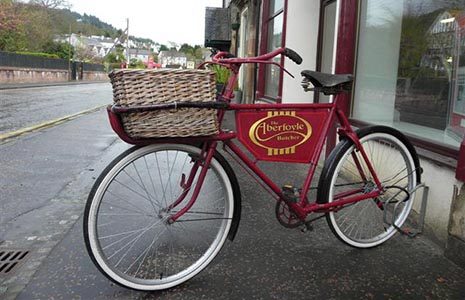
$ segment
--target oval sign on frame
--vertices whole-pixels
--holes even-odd
[[[249,138],[254,144],[267,150],[268,156],[283,155],[295,153],[296,147],[306,142],[312,136],[312,127],[306,120],[296,115],[294,111],[270,111],[266,117],[257,121],[250,127],[249,134]]]

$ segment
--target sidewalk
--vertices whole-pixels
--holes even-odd
[[[83,84],[107,83],[109,83],[109,79],[108,81],[73,81],[57,82],[35,83],[10,83],[6,84],[0,83],[0,90],[14,89],[31,88],[41,87],[56,86],[76,85]]]
[[[439,247],[423,236],[412,239],[399,235],[379,247],[368,250],[354,249],[343,244],[332,235],[324,219],[315,222],[315,231],[303,233],[298,229],[291,230],[281,227],[274,217],[274,202],[269,195],[257,186],[237,165],[233,164],[240,182],[243,200],[242,219],[236,239],[232,243],[228,241],[216,259],[201,273],[186,283],[170,290],[150,293],[132,291],[115,285],[98,272],[86,253],[82,236],[82,217],[74,226],[64,240],[55,247],[43,265],[17,299],[71,299],[76,296],[85,299],[293,299],[465,299],[465,271],[446,259]],[[304,173],[303,169],[287,165],[268,165],[264,168],[278,179],[285,172],[300,176]]]

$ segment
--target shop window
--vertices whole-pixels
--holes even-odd
[[[337,1],[332,0],[322,2],[322,13],[323,17],[322,24],[322,28],[321,47],[319,51],[320,55],[319,60],[319,71],[331,74],[335,73],[334,66],[334,44],[335,40],[336,28]],[[329,96],[316,94],[318,98],[318,102],[323,103],[327,103],[331,101],[331,97]]]
[[[261,54],[267,53],[284,46],[284,34],[285,0],[265,0],[263,3],[261,41],[261,45],[260,50]],[[282,72],[277,66],[267,65],[260,69],[257,90],[259,98],[263,98],[274,101],[279,101],[281,96],[282,78]],[[279,56],[274,58],[274,62],[283,63],[283,58]]]
[[[465,132],[465,0],[426,1],[422,0],[362,0],[361,5],[355,91],[352,113],[352,118],[370,123],[385,124],[395,127],[408,134],[417,138],[457,150]]]

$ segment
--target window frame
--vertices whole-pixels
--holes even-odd
[[[326,7],[336,2],[336,6],[338,0],[321,0],[320,5],[320,11],[319,15],[320,15],[319,21],[317,45],[317,54],[316,67],[316,71],[320,72],[322,71],[323,57],[323,46],[325,18],[325,11]],[[314,103],[320,103],[320,94],[318,93],[314,93]]]
[[[340,17],[337,41],[336,64],[336,73],[350,73],[355,74],[357,70],[357,61],[361,12],[360,14],[361,4],[356,0],[340,1],[345,5],[341,5]],[[454,163],[458,160],[459,154],[459,150],[452,146],[433,141],[425,137],[421,137],[405,132],[401,132],[407,136],[414,146],[419,148],[419,155],[433,161],[438,164],[449,167],[453,167]],[[353,117],[354,96],[355,88],[357,82],[355,79],[352,93],[344,95],[343,103],[344,110],[347,114],[352,125],[356,127],[362,127],[374,124]],[[348,42],[350,37],[353,39],[352,42]],[[327,2],[327,0],[322,0],[322,3]],[[347,55],[353,53],[351,57]]]
[[[268,52],[269,24],[273,20],[278,16],[282,14],[283,18],[283,24],[281,42],[281,47],[285,47],[286,33],[287,14],[288,0],[284,0],[283,8],[277,11],[272,16],[270,10],[270,4],[272,0],[263,0],[261,21],[259,55],[262,55]],[[281,103],[282,99],[283,79],[284,74],[282,70],[279,71],[278,95],[276,98],[266,94],[266,67],[268,66],[263,64],[258,66],[258,76],[256,94],[257,99],[269,102]],[[281,54],[280,63],[283,67],[285,60]]]

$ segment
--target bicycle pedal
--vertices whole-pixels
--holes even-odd
[[[285,185],[282,187],[282,191],[283,195],[287,201],[296,203],[299,201],[300,197],[300,189],[297,188],[292,185]]]
[[[305,223],[304,223],[301,229],[301,232],[305,233],[305,232],[309,231],[313,231],[314,229],[313,225],[309,222]]]

